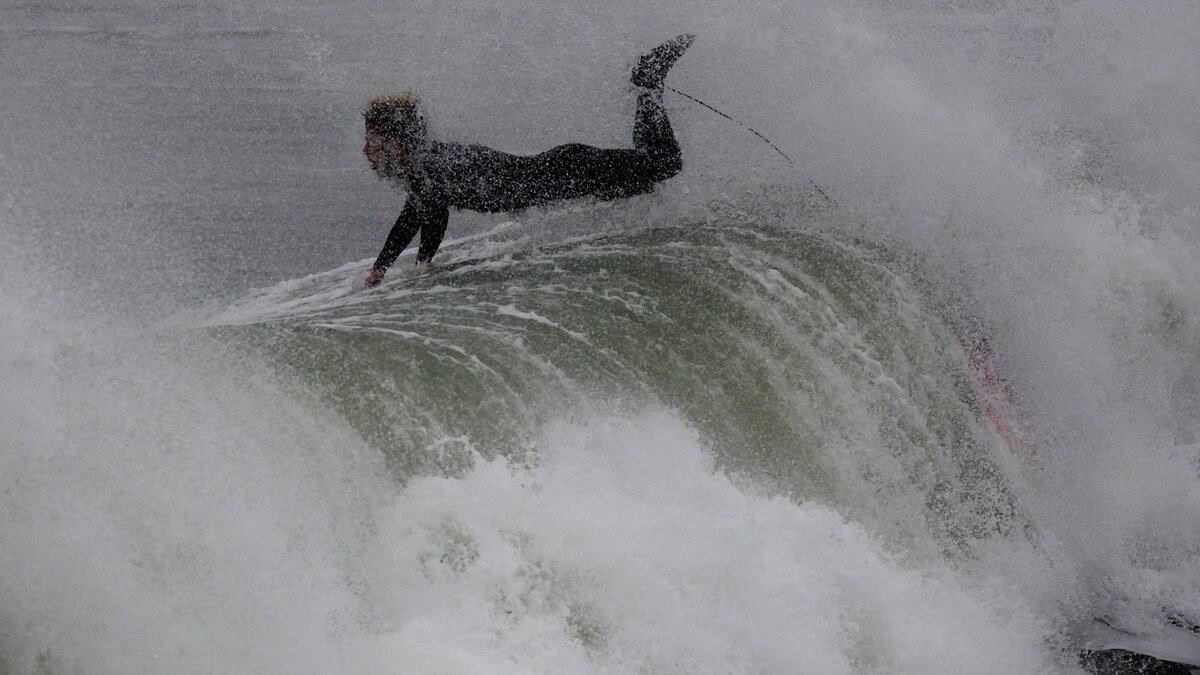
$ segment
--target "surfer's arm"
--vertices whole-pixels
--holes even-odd
[[[428,266],[441,244],[448,223],[449,211],[448,207],[442,207],[439,211],[429,213],[429,218],[422,223],[420,242],[415,264]]]
[[[391,230],[366,282],[367,287],[377,285],[382,279],[384,274],[400,254],[411,242],[418,231],[427,228],[443,232],[448,218],[448,206],[411,194]]]

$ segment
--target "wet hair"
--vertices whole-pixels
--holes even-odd
[[[389,94],[379,95],[369,100],[361,109],[366,125],[375,128],[385,139],[395,139],[406,145],[418,145],[426,139],[427,127],[424,115],[421,109],[419,96],[413,90],[407,90],[399,95]]]

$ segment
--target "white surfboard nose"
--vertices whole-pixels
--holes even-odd
[[[1189,624],[1181,620],[1164,620],[1156,624],[1132,626],[1130,622],[1110,619],[1096,619],[1089,639],[1096,650],[1121,650],[1146,655],[1175,664],[1193,667],[1192,673],[1200,673],[1200,627]]]

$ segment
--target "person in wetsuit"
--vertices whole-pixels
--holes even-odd
[[[363,151],[379,177],[396,181],[408,189],[408,198],[363,286],[377,286],[390,266],[419,231],[421,236],[415,265],[426,268],[439,248],[447,225],[450,207],[486,212],[511,212],[560,200],[587,198],[610,200],[651,192],[656,184],[677,174],[682,168],[681,152],[662,103],[663,82],[668,71],[693,41],[693,35],[680,35],[640,57],[630,81],[639,89],[631,149],[604,149],[581,144],[561,145],[532,156],[511,155],[484,146],[447,143],[431,140],[415,94],[376,97],[364,107],[366,141]]]

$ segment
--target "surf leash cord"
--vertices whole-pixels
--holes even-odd
[[[697,98],[672,87],[667,86],[665,88],[690,100],[743,127],[768,144],[791,165],[795,166],[794,162],[775,144],[763,134],[745,124],[740,121]]]

